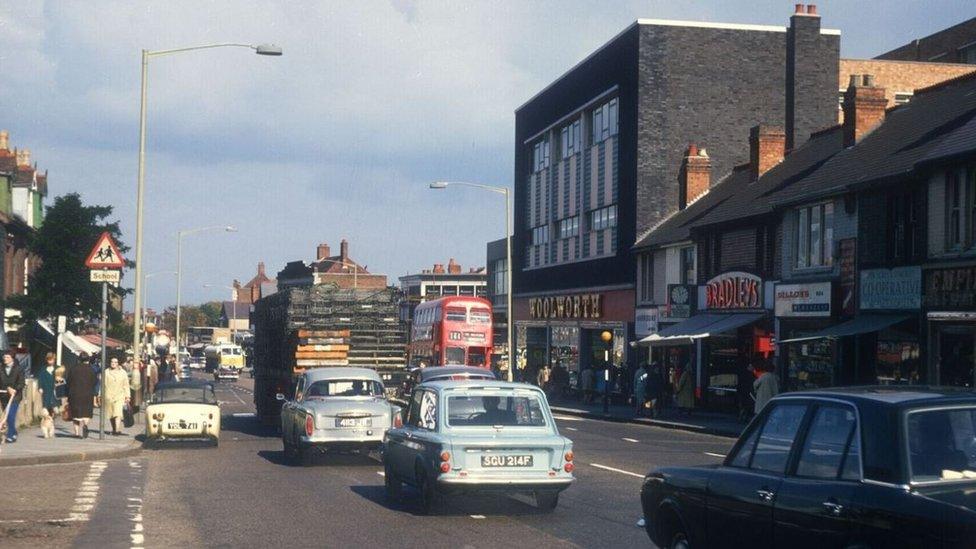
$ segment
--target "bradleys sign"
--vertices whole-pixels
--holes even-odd
[[[602,295],[597,293],[576,295],[529,298],[529,314],[531,319],[600,319],[602,315]]]
[[[763,287],[762,280],[757,276],[743,272],[727,272],[712,278],[705,286],[705,309],[755,309],[762,308],[763,294]]]

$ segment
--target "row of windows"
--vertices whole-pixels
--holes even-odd
[[[587,216],[589,231],[597,231],[617,226],[617,209],[616,205],[609,206],[590,211]],[[556,222],[556,231],[557,239],[563,239],[578,236],[580,232],[580,215],[562,219]],[[547,244],[550,240],[549,224],[533,227],[531,239],[533,245]]]
[[[560,220],[557,224],[559,238],[562,239],[577,236],[579,233],[579,225],[580,219],[578,215]]]
[[[595,231],[602,230],[607,228],[616,227],[617,223],[617,209],[616,205],[611,205],[589,212],[589,227],[591,231]]]
[[[639,298],[641,302],[650,303],[654,302],[654,262],[652,253],[644,253],[639,256],[638,264],[639,288]],[[676,283],[693,285],[697,283],[696,256],[696,246],[686,246],[678,249],[679,273],[679,278]]]
[[[594,145],[601,142],[618,133],[618,99],[614,98],[591,110],[586,117],[590,131],[589,145]],[[557,149],[560,154],[560,159],[568,158],[582,151],[582,120],[578,119],[564,125],[556,132],[555,137],[559,143]],[[538,172],[550,166],[550,141],[548,133],[531,145],[532,155],[531,172]]]
[[[538,226],[532,229],[532,245],[539,245],[544,244],[549,242],[549,225],[544,225]]]
[[[796,267],[800,269],[831,266],[833,262],[833,204],[828,202],[806,207],[799,209],[797,219],[797,230]]]
[[[969,248],[976,247],[976,167],[970,167],[964,171],[958,170],[951,170],[946,173],[946,251],[959,251]]]

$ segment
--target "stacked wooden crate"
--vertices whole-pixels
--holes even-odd
[[[327,330],[299,329],[296,333],[297,338],[294,355],[295,359],[295,370],[299,371],[307,368],[329,366],[349,366],[349,354],[351,339],[351,330]]]

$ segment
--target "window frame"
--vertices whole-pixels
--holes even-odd
[[[946,171],[945,188],[945,250],[951,253],[963,250],[965,240],[964,221],[964,197],[965,183],[959,176],[959,168],[954,168]]]
[[[560,240],[577,237],[579,233],[580,215],[576,215],[560,219],[556,223],[557,240]],[[565,228],[568,223],[569,229]]]
[[[619,130],[619,98],[615,97],[600,104],[589,112],[590,130],[590,145],[594,146],[618,134]]]
[[[641,303],[652,303],[654,299],[654,252],[649,250],[641,253],[639,256],[640,280],[640,297]]]
[[[788,468],[789,476],[802,479],[830,482],[860,482],[863,478],[863,445],[861,441],[861,425],[857,407],[847,402],[829,400],[831,401],[814,401],[802,427],[802,438],[799,440],[800,444],[794,449],[795,453]],[[818,477],[798,474],[799,466],[803,456],[803,452],[809,439],[814,421],[821,410],[827,408],[848,409],[852,412],[854,419],[854,427],[847,437],[835,478]],[[857,479],[844,478],[844,472],[849,458],[852,444],[856,440],[858,444]]]
[[[544,245],[549,243],[550,239],[549,228],[549,223],[536,226],[531,229],[531,245]]]
[[[617,227],[617,203],[604,206],[589,211],[587,215],[588,221],[588,232],[596,232]]]
[[[834,264],[834,222],[836,214],[833,201],[828,200],[802,206],[796,209],[794,260],[794,270],[820,270],[833,268]],[[817,226],[816,243],[814,247],[814,226]]]
[[[684,246],[679,249],[680,274],[681,284],[689,285],[696,284],[697,280],[697,254],[695,245]],[[692,276],[689,277],[689,257],[690,259]]]

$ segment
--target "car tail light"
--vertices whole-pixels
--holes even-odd
[[[393,421],[393,427],[396,428],[401,428],[403,425],[402,415],[399,411],[394,414]]]
[[[446,451],[443,451],[440,455],[440,457],[441,461],[445,462],[449,462],[451,457],[450,453]]]
[[[447,473],[451,470],[451,466],[449,462],[442,462],[440,465],[440,471],[443,473]]]
[[[564,458],[566,462],[570,462],[574,461],[574,453],[571,451],[569,451],[565,453]]]
[[[566,462],[564,466],[564,471],[568,473],[569,473],[573,472],[574,468],[575,468],[573,463],[571,462]]]
[[[164,418],[164,413],[154,413],[152,416],[154,420],[158,421],[162,421]]]
[[[442,451],[439,456],[441,461],[440,468],[441,473],[446,473],[451,470],[451,466],[450,462],[451,454],[447,451]]]
[[[314,421],[311,415],[306,416],[305,427],[306,435],[310,437],[313,433],[314,429]]]

